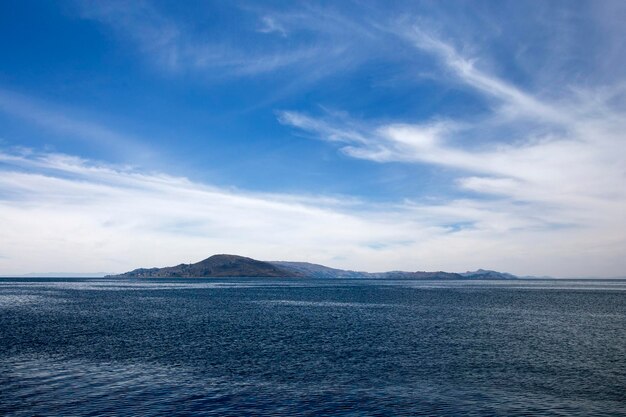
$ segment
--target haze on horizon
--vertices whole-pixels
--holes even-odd
[[[195,262],[215,253],[231,253],[263,260],[307,261],[339,268],[371,271],[416,270],[459,272],[484,268],[524,275],[572,277],[626,276],[626,43],[626,3],[622,1],[330,2],[226,2],[106,1],[0,2],[0,260],[0,275],[55,271],[127,271],[135,268]]]

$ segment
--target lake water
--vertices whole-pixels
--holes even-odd
[[[149,280],[61,279],[0,279],[0,416],[56,415],[60,416],[307,415],[313,416],[422,415],[520,416],[525,415],[598,416],[626,415],[626,281],[414,281],[247,279]]]

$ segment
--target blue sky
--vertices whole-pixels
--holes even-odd
[[[391,269],[461,271],[487,267],[519,274],[567,276],[626,276],[626,88],[625,3],[616,2],[360,2],[63,2],[25,1],[0,3],[0,271],[6,274],[52,271],[122,271],[141,266],[158,266],[196,261],[214,253],[236,253],[266,260],[304,260],[339,267],[375,271]]]

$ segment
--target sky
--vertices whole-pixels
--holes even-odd
[[[232,253],[264,260],[306,261],[355,270],[462,271],[486,268],[522,275],[566,277],[626,277],[626,25],[626,1],[409,1],[276,2],[242,1],[25,1],[0,3],[0,275],[40,272],[121,272],[136,268],[195,262],[217,253]]]

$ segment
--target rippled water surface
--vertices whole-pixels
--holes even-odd
[[[560,415],[565,416],[626,415],[626,281],[465,281],[285,280],[249,279],[154,280],[0,279],[0,416],[57,415],[61,416],[196,415],[343,415],[347,416],[382,415]]]

